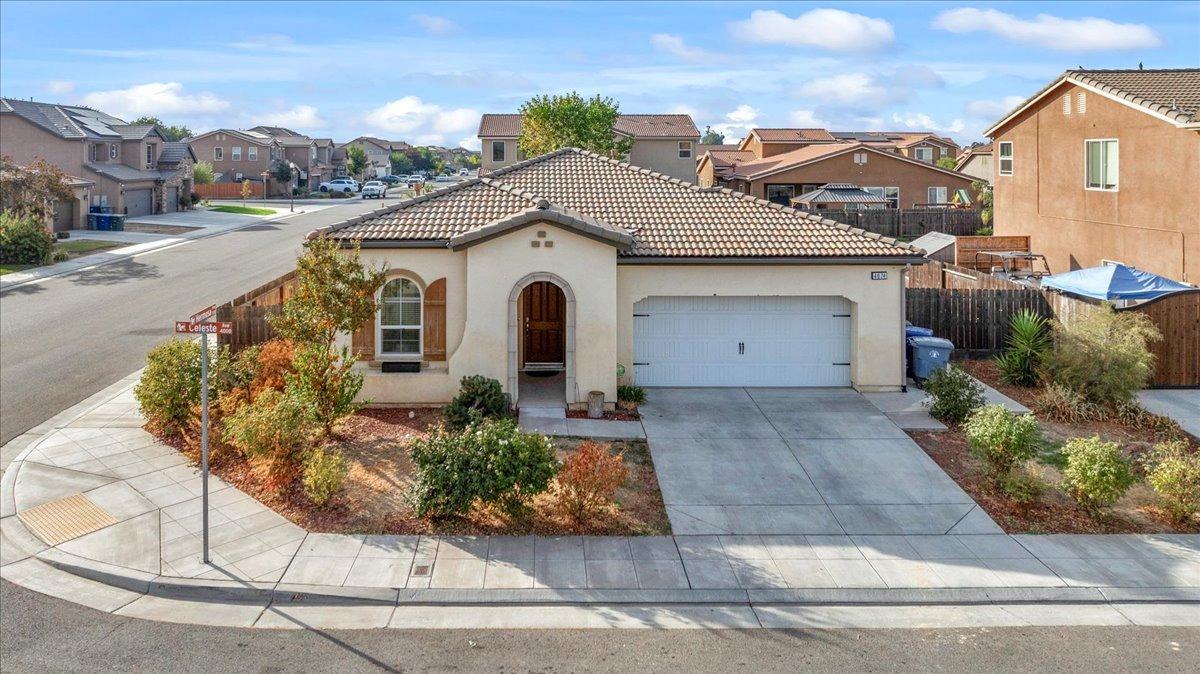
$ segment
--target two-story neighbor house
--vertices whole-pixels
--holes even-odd
[[[696,177],[696,146],[701,135],[691,117],[685,114],[620,114],[613,128],[613,133],[633,140],[633,145],[627,160],[632,165],[650,169],[689,182],[694,182]],[[516,144],[521,131],[521,114],[484,114],[481,119],[478,135],[482,144],[480,171],[482,175],[524,159]]]
[[[1140,70],[1068,70],[984,132],[993,142],[996,173],[994,185],[994,218],[996,235],[1029,235],[1033,251],[1044,254],[1055,273],[1116,261],[1190,283],[1200,281],[1200,94],[1200,69]]]
[[[991,184],[994,182],[994,165],[992,143],[979,143],[966,148],[958,157],[956,161],[955,170],[961,173],[967,174]]]
[[[393,152],[405,152],[413,147],[404,141],[392,141],[366,136],[361,136],[337,147],[342,151],[342,158],[344,162],[344,149],[349,146],[356,146],[363,149],[369,162],[364,178],[368,179],[391,174],[391,168],[390,157]]]
[[[213,166],[215,181],[220,182],[263,181],[263,174],[267,173],[267,195],[286,195],[289,191],[288,185],[276,181],[272,174],[275,164],[283,155],[283,148],[274,137],[261,131],[224,129],[217,129],[188,139],[189,144],[199,161],[209,162]]]
[[[332,147],[332,139],[313,138],[284,127],[272,126],[255,126],[248,131],[266,134],[274,138],[281,149],[279,156],[295,165],[297,169],[295,184],[302,189],[315,189],[317,185],[332,178],[333,172],[331,157]]]
[[[835,138],[842,141],[860,142],[866,145],[892,151],[913,159],[927,163],[936,163],[938,159],[946,157],[956,158],[961,150],[960,146],[952,139],[924,131],[910,132],[881,132],[875,131],[865,132],[853,131],[851,132],[832,132]]]
[[[89,206],[108,206],[115,212],[136,216],[175,211],[179,209],[179,196],[190,193],[194,155],[168,140],[155,125],[130,125],[121,119],[90,108],[3,98],[0,102],[0,135],[3,139],[0,151],[19,165],[40,158],[60,168],[73,178],[81,202],[61,208],[62,217],[56,219],[56,228],[67,229],[81,226]]]

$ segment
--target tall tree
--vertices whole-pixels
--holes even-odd
[[[725,135],[713,130],[711,126],[706,126],[705,132],[700,141],[701,144],[719,145],[725,143]]]
[[[532,157],[567,147],[575,147],[608,156],[627,156],[632,146],[632,139],[614,136],[613,129],[619,114],[619,105],[613,99],[597,95],[587,100],[575,92],[566,95],[538,96],[527,101],[519,110],[523,116],[521,133],[518,139],[518,146],[525,156]]]
[[[413,169],[412,162],[406,154],[402,152],[392,152],[389,157],[389,161],[391,169],[393,175],[406,175],[411,173]]]
[[[347,170],[351,175],[361,179],[363,172],[369,164],[366,153],[361,147],[354,145],[346,145],[347,165]]]
[[[168,141],[179,141],[192,135],[191,129],[183,125],[165,125],[159,118],[152,116],[142,116],[132,122],[133,125],[140,125],[151,124],[156,125]]]
[[[193,180],[195,184],[208,184],[214,182],[215,178],[214,170],[211,163],[202,161],[195,164],[193,168]]]
[[[949,170],[954,170],[957,163],[955,158],[947,156],[948,157],[941,157],[937,160],[936,165],[941,168]]]
[[[0,210],[20,216],[29,217],[40,223],[49,224],[53,219],[57,202],[75,200],[74,193],[69,184],[67,174],[61,169],[38,158],[24,166],[18,166],[9,156],[0,156]]]

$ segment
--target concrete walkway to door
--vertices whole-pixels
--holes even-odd
[[[1001,534],[1000,528],[899,427],[861,395],[850,389],[655,388],[647,391],[647,402],[639,408],[674,534],[678,535],[735,534],[848,534],[852,535]]]

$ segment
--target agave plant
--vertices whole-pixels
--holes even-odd
[[[1010,384],[1028,387],[1033,386],[1038,382],[1041,362],[1051,343],[1047,320],[1033,311],[1025,308],[1012,317],[1010,324],[1010,333],[1006,341],[1007,349],[995,359],[1002,380]]]

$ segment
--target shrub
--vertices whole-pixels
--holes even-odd
[[[298,397],[268,388],[250,403],[243,406],[224,420],[222,437],[224,441],[235,447],[250,459],[260,473],[264,474],[268,489],[277,489],[287,484],[294,475],[300,454],[317,430],[312,422],[312,414],[308,404]]]
[[[1175,440],[1157,445],[1144,459],[1146,467],[1146,480],[1158,495],[1160,506],[1173,521],[1180,523],[1188,521],[1196,512],[1200,511],[1200,452],[1190,451],[1186,440]]]
[[[924,387],[931,400],[930,414],[944,423],[959,424],[968,418],[972,412],[984,404],[983,387],[959,367],[951,365],[935,371],[925,382]]]
[[[554,452],[544,437],[520,432],[512,419],[486,420],[461,431],[439,426],[427,437],[414,443],[411,452],[416,471],[414,492],[417,515],[437,517],[466,514],[477,500],[486,504],[498,504],[509,514],[520,513],[530,497],[547,489],[558,468]]]
[[[1101,508],[1116,502],[1136,480],[1127,461],[1122,456],[1118,443],[1102,441],[1098,435],[1090,438],[1075,438],[1067,442],[1062,450],[1068,460],[1063,472],[1062,489],[1093,515]]]
[[[443,409],[446,421],[452,428],[461,429],[484,419],[501,417],[507,414],[508,406],[499,381],[479,375],[463,377],[460,382],[460,390],[452,402]]]
[[[330,498],[340,490],[349,471],[348,464],[340,450],[319,448],[309,454],[304,462],[303,486],[305,492],[314,503],[319,506],[328,502]]]
[[[322,344],[307,344],[296,349],[292,363],[293,372],[284,376],[287,380],[286,391],[306,403],[312,417],[324,435],[329,435],[338,421],[360,409],[364,405],[353,401],[363,386],[363,375],[345,365],[347,356],[330,353]]]
[[[639,405],[645,402],[645,392],[642,387],[634,385],[619,385],[617,391],[619,402],[634,406]]]
[[[1046,319],[1029,309],[1025,309],[1014,315],[1010,322],[1010,333],[1006,341],[1007,349],[995,359],[1002,380],[1010,384],[1028,387],[1034,386],[1038,381],[1041,362],[1050,344]]]
[[[191,198],[191,203],[194,205],[198,205],[202,204],[203,199],[198,192],[193,191],[190,196]]]
[[[295,355],[294,344],[288,339],[272,339],[258,346],[253,354],[252,378],[249,384],[251,398],[255,397],[264,390],[271,389],[282,391],[286,386],[287,378],[295,373],[294,359]]]
[[[1032,416],[1015,413],[1000,405],[988,405],[974,412],[963,426],[972,452],[985,463],[989,477],[998,482],[1008,476],[1014,467],[1034,456],[1041,443],[1039,424]]]
[[[1078,423],[1087,421],[1103,419],[1106,415],[1104,408],[1092,402],[1082,395],[1060,384],[1055,383],[1047,386],[1043,392],[1039,394],[1035,400],[1033,409],[1036,414],[1045,416],[1052,420],[1067,423]]]
[[[64,262],[70,259],[69,253],[65,250],[54,250],[51,254],[50,258],[50,262],[55,263]]]
[[[588,440],[581,443],[576,453],[566,459],[556,479],[558,504],[563,513],[576,522],[585,521],[612,505],[617,491],[628,478],[629,472],[620,454],[612,454],[609,445]]]
[[[215,175],[213,167],[210,162],[203,161],[196,163],[193,167],[193,180],[195,184],[208,184],[213,183],[215,179]]]
[[[56,239],[50,229],[30,216],[19,215],[12,211],[1,211],[0,216],[0,263],[7,264],[40,265],[48,262]]]
[[[1046,368],[1051,380],[1068,388],[1101,405],[1115,405],[1133,400],[1137,391],[1145,387],[1153,371],[1153,356],[1147,348],[1149,342],[1161,339],[1161,335],[1145,315],[1132,312],[1115,312],[1111,307],[1104,307],[1067,323],[1056,325],[1053,347],[1046,356]]]
[[[185,193],[179,196],[179,207],[184,210],[189,209],[192,205],[192,201],[191,196]]]
[[[327,198],[334,199],[339,199],[350,198],[352,195],[352,193],[346,192],[333,191],[329,191],[327,194]]]
[[[1016,504],[1021,507],[1029,507],[1038,500],[1043,490],[1043,484],[1037,477],[1024,470],[1016,469],[1002,479],[1000,483],[1001,491]]]
[[[201,400],[201,353],[199,341],[191,340],[173,340],[160,344],[148,353],[146,367],[134,391],[141,412],[151,426],[159,431],[171,434],[179,432],[187,422],[193,406],[199,405]],[[222,373],[231,368],[227,347],[213,351],[210,358],[209,397],[212,402],[225,389]]]

